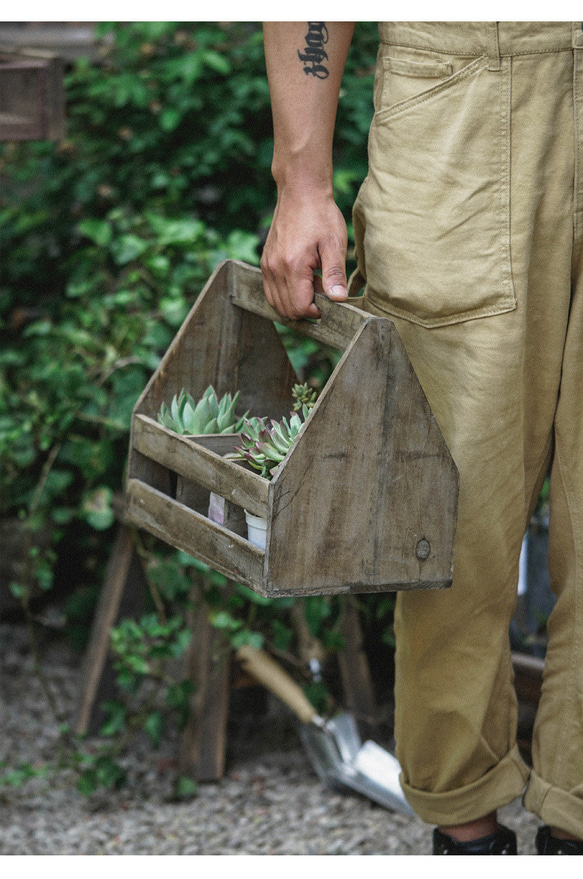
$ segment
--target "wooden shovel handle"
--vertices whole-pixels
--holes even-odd
[[[317,713],[314,707],[309,701],[301,689],[276,661],[271,658],[265,651],[254,648],[247,644],[237,649],[236,656],[244,670],[285,703],[303,723],[313,722],[317,717]]]

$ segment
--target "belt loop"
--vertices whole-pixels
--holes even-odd
[[[489,62],[488,67],[489,70],[498,71],[501,69],[499,43],[498,22],[486,22],[486,43]]]
[[[579,49],[583,48],[583,22],[573,22],[573,38],[572,47],[575,49]]]

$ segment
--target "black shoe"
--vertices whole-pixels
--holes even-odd
[[[569,840],[560,839],[552,836],[550,828],[546,826],[541,826],[537,832],[536,841],[536,846],[538,854],[545,855],[551,855],[576,854],[583,855],[583,841]]]
[[[460,842],[441,832],[437,827],[434,831],[433,836],[433,855],[440,855],[517,855],[517,844],[515,832],[499,824],[497,830],[493,833],[475,840],[464,842]]]

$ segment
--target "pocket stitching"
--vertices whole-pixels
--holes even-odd
[[[388,108],[380,109],[374,114],[373,122],[379,124],[405,113],[410,109],[436,97],[443,92],[447,90],[483,69],[487,65],[488,61],[487,56],[482,56],[451,76],[443,82],[425,91],[421,94],[401,101]]]
[[[432,78],[442,76],[450,77],[453,73],[453,65],[448,62],[437,61],[431,62],[414,61],[407,59],[403,59],[388,57],[382,60],[384,68],[390,72],[398,75],[422,78]]]
[[[431,318],[423,318],[414,312],[409,311],[400,308],[367,292],[368,300],[377,308],[389,316],[397,317],[428,329],[435,329],[467,322],[471,320],[490,317],[508,313],[516,309],[516,301],[513,295],[508,292],[502,299],[501,297],[497,306],[470,309],[443,317]]]

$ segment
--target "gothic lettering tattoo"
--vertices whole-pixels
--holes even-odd
[[[304,66],[304,73],[320,79],[328,78],[329,73],[328,69],[323,62],[328,61],[328,56],[324,48],[328,41],[328,31],[324,22],[308,22],[308,32],[305,38],[306,44],[303,53],[298,50],[298,56]]]

